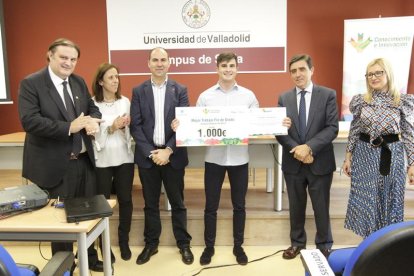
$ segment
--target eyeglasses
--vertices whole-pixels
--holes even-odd
[[[366,78],[371,79],[372,79],[374,75],[377,78],[382,77],[384,73],[384,71],[374,71],[376,72],[371,72],[365,75]]]

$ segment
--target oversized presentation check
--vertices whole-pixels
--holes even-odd
[[[250,109],[246,107],[238,106],[213,106],[209,107],[176,107],[176,118],[180,121],[179,126],[176,132],[176,146],[210,146],[233,145],[247,145],[249,136],[255,135],[264,135],[287,134],[287,129],[280,124],[286,115],[286,110],[283,108]],[[278,109],[277,113],[274,109]]]
[[[246,123],[248,118],[249,110],[247,107],[235,107],[176,107],[176,117],[180,123],[176,133],[176,142],[177,146],[203,146],[236,145],[248,145],[249,129]]]
[[[287,127],[282,125],[283,120],[286,116],[286,107],[276,107],[274,108],[253,108],[249,110],[250,112],[249,120],[250,124],[250,129],[249,134],[250,136],[273,135],[287,135]]]

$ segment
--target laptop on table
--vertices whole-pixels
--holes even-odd
[[[99,218],[112,216],[113,211],[106,198],[102,195],[94,195],[96,196],[88,197],[70,198],[64,200],[64,207],[66,214],[67,223],[78,222],[87,220],[91,220]]]

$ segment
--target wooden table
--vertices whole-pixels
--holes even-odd
[[[85,276],[89,275],[87,248],[97,239],[99,235],[103,234],[103,251],[104,275],[108,276],[112,274],[110,251],[109,217],[75,223],[67,223],[64,209],[60,208],[53,208],[50,204],[41,209],[18,215],[1,220],[0,225],[0,240],[7,241],[77,241],[80,276]],[[111,207],[116,206],[116,200],[107,200]]]

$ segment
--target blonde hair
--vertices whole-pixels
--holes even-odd
[[[393,99],[395,107],[396,106],[398,106],[400,102],[400,93],[397,88],[396,88],[394,79],[394,75],[391,64],[385,59],[383,58],[377,58],[368,63],[366,70],[366,74],[368,74],[368,69],[375,65],[379,65],[383,69],[387,79],[388,92]],[[366,103],[371,103],[374,89],[369,85],[369,81],[367,77],[366,79],[366,83],[367,91],[364,95],[364,99]]]

